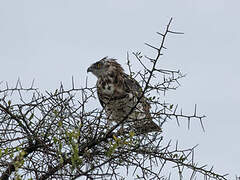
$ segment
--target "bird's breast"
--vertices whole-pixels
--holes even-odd
[[[103,94],[108,95],[113,95],[115,91],[115,87],[114,84],[110,83],[109,84],[105,84],[105,85],[101,87],[102,91]]]

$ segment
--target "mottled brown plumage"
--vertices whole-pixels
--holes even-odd
[[[128,125],[133,130],[139,133],[146,133],[156,131],[161,131],[160,127],[152,121],[150,113],[150,106],[146,99],[142,94],[142,89],[138,82],[125,73],[123,69],[119,63],[114,59],[110,59],[106,57],[93,64],[89,67],[87,71],[93,73],[98,79],[96,84],[97,88],[98,97],[101,104],[105,110],[109,121],[119,122],[122,121],[124,125]]]

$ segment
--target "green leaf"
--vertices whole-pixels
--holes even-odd
[[[114,134],[113,137],[116,142],[118,139]]]
[[[60,156],[60,164],[63,164],[64,161],[62,156]]]
[[[129,134],[131,138],[135,135],[135,132],[134,131],[130,131]]]
[[[62,127],[63,124],[62,121],[59,121],[58,124],[59,127]]]
[[[109,149],[106,153],[107,156],[110,157],[112,155],[114,151],[112,147],[110,148]]]
[[[8,154],[8,147],[4,150],[4,154]]]
[[[116,142],[113,146],[113,150],[117,149],[118,145]]]
[[[21,158],[25,156],[24,155],[27,153],[23,150],[20,152],[20,156]]]
[[[58,140],[56,137],[53,137],[54,144],[56,144]]]
[[[185,158],[182,154],[179,159],[183,162],[184,161],[188,158],[186,156]]]
[[[73,170],[76,166],[74,158],[74,156],[71,156],[71,160],[72,168]]]
[[[55,115],[56,117],[58,115],[58,111],[55,109],[54,108],[53,112]]]
[[[18,174],[16,174],[14,179],[17,180],[22,180],[21,176]]]
[[[16,151],[19,152],[20,151],[20,147],[16,147]]]
[[[62,149],[62,144],[60,140],[59,142],[59,149],[60,153]]]
[[[13,158],[14,155],[12,151],[10,154],[11,159],[12,158]]]
[[[33,112],[29,118],[29,120],[32,120],[34,116],[34,114]]]

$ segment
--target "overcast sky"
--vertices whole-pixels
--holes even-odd
[[[199,113],[208,116],[204,120],[206,132],[202,131],[198,121],[191,123],[191,129],[187,131],[187,124],[182,120],[182,126],[178,128],[175,121],[170,122],[164,128],[164,135],[166,139],[178,140],[181,147],[191,147],[199,143],[195,157],[198,162],[214,167],[216,171],[222,174],[229,173],[229,179],[233,179],[236,175],[240,175],[240,151],[239,134],[240,120],[239,116],[240,98],[240,70],[239,46],[240,40],[240,11],[240,0],[170,0],[166,1],[160,0],[123,0],[119,1],[109,0],[94,1],[72,0],[0,0],[0,81],[6,81],[13,86],[19,77],[24,86],[28,87],[35,78],[35,85],[42,90],[53,90],[59,87],[60,80],[66,86],[70,86],[73,75],[77,86],[81,87],[87,75],[92,86],[95,82],[96,78],[86,72],[87,66],[105,56],[117,58],[126,69],[126,52],[142,51],[146,54],[151,52],[143,44],[147,42],[156,45],[160,39],[155,32],[163,30],[171,17],[173,17],[172,30],[184,32],[184,35],[170,35],[167,40],[167,50],[161,62],[164,68],[173,69],[180,69],[188,76],[180,81],[182,86],[176,91],[170,93],[164,100],[179,104],[185,113],[192,113],[195,104],[197,104]]]

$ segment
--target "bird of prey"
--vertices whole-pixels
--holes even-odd
[[[139,134],[143,134],[151,132],[161,132],[161,128],[156,124],[152,120],[149,110],[150,110],[150,106],[146,99],[143,95],[142,89],[138,82],[134,79],[125,73],[123,68],[121,66],[116,60],[116,59],[106,57],[92,64],[86,71],[93,73],[98,79],[96,84],[98,97],[101,105],[102,105],[106,113],[108,121],[112,122],[113,121],[117,123],[121,122],[123,124],[128,124],[129,129]]]

